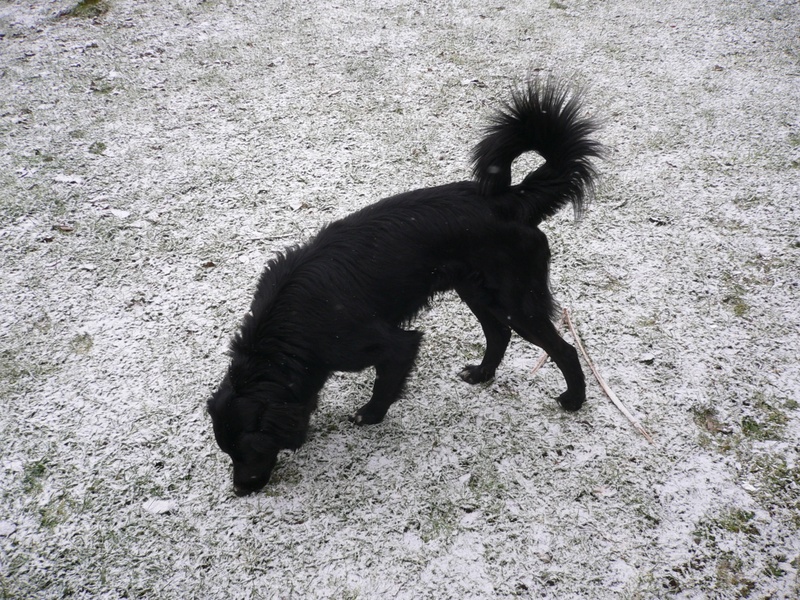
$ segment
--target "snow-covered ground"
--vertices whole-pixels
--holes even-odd
[[[800,102],[800,8],[796,1],[660,0],[416,0],[313,2],[196,0],[87,2],[18,0],[0,7],[0,598],[48,598],[794,598],[800,591]],[[653,446],[637,434],[591,379],[588,404],[576,415],[561,411],[554,400],[564,384],[552,364],[531,376],[539,351],[516,340],[492,385],[465,386],[455,374],[483,351],[480,328],[463,306],[447,295],[418,320],[426,340],[407,393],[380,426],[356,429],[345,420],[369,392],[370,373],[334,376],[324,391],[308,442],[299,452],[282,454],[272,482],[261,494],[241,499],[232,494],[229,462],[214,443],[204,401],[225,370],[227,344],[249,302],[257,276],[272,253],[309,237],[321,224],[392,193],[469,177],[469,153],[490,110],[520,81],[534,72],[554,73],[589,86],[586,109],[604,122],[601,138],[610,151],[596,199],[581,222],[565,212],[545,225],[553,250],[553,288],[571,312],[589,353],[615,392],[654,435]]]

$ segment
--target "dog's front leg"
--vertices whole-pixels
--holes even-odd
[[[375,363],[376,375],[371,399],[354,414],[350,420],[359,425],[374,424],[382,421],[391,405],[399,398],[416,357],[422,337],[422,332],[394,329],[392,333],[383,340],[377,349],[371,349],[378,355]]]

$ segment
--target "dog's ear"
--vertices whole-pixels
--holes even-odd
[[[281,448],[296,450],[303,444],[306,438],[308,426],[308,417],[302,405],[290,403],[271,403],[264,408],[261,415],[259,430],[276,440]]]
[[[214,418],[221,413],[223,408],[229,404],[230,400],[235,394],[234,390],[228,375],[226,375],[207,401],[206,406],[207,412]]]

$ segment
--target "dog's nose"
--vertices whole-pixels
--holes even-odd
[[[239,486],[234,486],[234,492],[237,497],[241,497],[246,496],[252,494],[255,490],[251,489],[243,488]]]
[[[234,493],[240,497],[254,493],[261,489],[266,484],[266,480],[262,476],[256,475],[252,475],[246,478],[240,478],[239,481],[234,481]]]

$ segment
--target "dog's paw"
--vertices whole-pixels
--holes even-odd
[[[494,376],[493,372],[488,372],[479,365],[468,365],[457,375],[464,381],[470,384],[482,383],[491,380]]]
[[[562,408],[571,412],[575,412],[581,408],[585,400],[585,394],[578,394],[567,391],[563,393],[558,397],[558,401]]]
[[[349,418],[350,422],[360,426],[367,425],[377,424],[381,422],[385,415],[377,415],[360,409]]]

